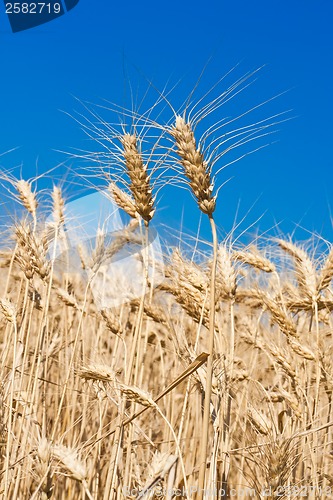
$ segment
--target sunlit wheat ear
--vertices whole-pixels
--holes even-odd
[[[296,453],[296,447],[291,445],[291,440],[279,438],[268,446],[261,448],[262,459],[261,466],[263,468],[266,482],[272,493],[269,498],[276,498],[285,487],[291,474],[297,463],[298,457]]]
[[[194,295],[188,287],[186,289],[181,287],[175,283],[164,283],[158,287],[166,293],[171,293],[174,297],[176,301],[193,320],[198,323],[202,322],[205,326],[209,327],[209,313],[206,307],[202,307],[205,303],[205,296],[199,292]]]
[[[178,115],[173,126],[169,130],[171,136],[175,139],[177,151],[179,156],[179,160],[184,170],[184,173],[188,180],[191,189],[197,201],[199,207],[202,212],[210,216],[213,214],[216,206],[216,196],[213,196],[213,182],[211,176],[210,166],[204,158],[204,156],[197,144],[190,122],[186,122],[184,118]]]
[[[117,186],[116,182],[109,182],[108,189],[113,199],[118,206],[120,208],[126,212],[129,216],[133,218],[137,217],[138,213],[136,209],[135,201],[133,200],[131,196]]]
[[[48,277],[50,270],[50,264],[47,258],[48,247],[47,236],[46,232],[37,235],[32,231],[30,226],[24,223],[22,223],[15,227],[15,237],[18,248],[16,258],[27,279],[31,279],[36,272],[43,280]]]
[[[154,203],[154,198],[152,194],[151,180],[147,170],[147,164],[144,163],[138,144],[138,140],[136,134],[125,134],[120,138],[123,148],[123,153],[125,161],[126,170],[130,180],[129,187],[134,199],[136,212],[141,216],[143,220],[147,223],[151,220],[155,212]]]
[[[308,347],[290,339],[289,339],[288,343],[294,352],[305,359],[313,361],[317,358],[316,357],[314,353]]]
[[[144,312],[145,316],[152,319],[155,323],[159,323],[164,325],[168,325],[168,319],[166,314],[164,308],[157,304],[151,303],[145,303],[144,306]],[[131,300],[131,306],[137,310],[139,309],[140,304],[140,300],[138,299],[135,299]],[[123,333],[121,329],[119,333]],[[101,311],[104,318],[103,312],[105,311]],[[108,327],[108,322],[107,325]]]
[[[154,454],[151,462],[148,469],[149,470],[148,477],[144,486],[142,489],[141,494],[142,498],[144,498],[145,494],[149,489],[152,491],[155,484],[155,487],[158,482],[162,481],[171,468],[174,466],[177,461],[177,456],[166,453],[162,453],[157,450]]]
[[[85,365],[81,366],[80,370],[78,371],[78,375],[85,380],[89,380],[109,382],[114,382],[116,378],[116,373],[107,365],[101,364],[97,364],[93,364]]]
[[[24,224],[18,225],[15,229],[15,238],[18,246],[15,258],[25,275],[28,280],[32,279],[35,273],[35,269],[31,260],[30,251],[31,247],[29,243],[31,238],[30,231]]]
[[[272,428],[272,423],[268,418],[264,412],[258,410],[253,406],[249,404],[249,406],[247,410],[247,416],[251,424],[258,433],[264,435],[268,435]]]
[[[295,416],[299,421],[303,420],[304,408],[300,403],[300,399],[298,398],[293,394],[292,394],[281,387],[277,392],[281,396]],[[294,382],[298,383],[297,379],[296,378]]]
[[[59,460],[66,472],[71,478],[76,480],[81,483],[89,500],[94,500],[88,488],[87,480],[88,474],[87,468],[85,463],[79,457],[78,450],[73,448],[68,448],[64,446],[59,444],[55,444],[52,448],[52,454],[53,458]]]
[[[326,288],[328,288],[333,278],[333,245],[332,247],[323,266],[322,266],[319,277],[318,289],[318,293]]]
[[[36,218],[36,213],[38,205],[36,194],[32,189],[31,183],[22,179],[15,182],[15,186],[19,194],[19,197],[24,207],[31,213],[34,218]]]
[[[268,273],[275,272],[276,269],[274,264],[268,259],[263,256],[257,249],[253,248],[246,251],[241,250],[233,251],[232,257],[235,260],[251,266],[258,269]]]
[[[50,442],[45,438],[47,437],[42,437],[39,441],[37,449],[37,453],[38,461],[35,465],[35,471],[37,474],[38,480],[41,481],[41,500],[51,498],[54,485],[53,484],[52,477],[53,473],[51,465],[51,446]]]
[[[279,239],[277,241],[280,247],[288,253],[293,258],[295,265],[296,276],[300,290],[307,297],[314,302],[317,300],[317,286],[316,271],[312,261],[305,250],[291,242]]]
[[[265,396],[265,400],[269,402],[276,403],[285,402],[286,404],[299,420],[302,420],[302,409],[298,402],[297,398],[282,388],[279,390],[275,389],[274,391],[267,392]]]
[[[97,232],[96,239],[96,244],[90,259],[89,266],[93,273],[97,271],[103,263],[110,259],[120,251],[128,244],[142,244],[142,238],[134,232],[140,222],[136,219],[130,221],[130,223],[120,232],[114,235],[113,241],[110,244],[106,245],[104,232],[99,231]]]
[[[103,309],[100,311],[106,325],[110,332],[116,335],[120,335],[123,333],[123,329],[121,325],[120,320],[116,314],[114,314],[111,310],[105,309]]]
[[[296,373],[289,359],[287,359],[286,354],[283,350],[281,350],[276,346],[272,344],[266,344],[266,348],[268,352],[270,352],[274,359],[274,360],[292,380],[296,380]]]
[[[209,279],[208,275],[204,271],[204,270],[194,263],[186,260],[180,253],[179,249],[175,249],[172,254],[171,259],[171,272],[180,288],[186,288],[193,287],[201,292],[205,292],[209,285]]]
[[[12,302],[7,299],[0,299],[0,311],[8,322],[14,324],[16,323],[16,319],[17,311],[15,306]]]
[[[60,187],[54,186],[51,194],[53,203],[53,215],[54,223],[58,226],[59,226],[64,223],[65,218],[64,209],[65,203],[62,195],[62,191]]]
[[[70,294],[64,289],[60,287],[58,287],[56,293],[60,300],[69,307],[72,307],[80,311],[80,307],[77,302],[75,296]]]
[[[73,448],[68,448],[65,446],[59,444],[55,444],[52,448],[52,454],[55,459],[59,460],[64,467],[67,473],[74,479],[80,482],[83,482],[87,476],[87,470],[85,465],[78,457],[78,451]]]
[[[157,405],[154,401],[149,393],[135,386],[129,386],[123,383],[117,382],[117,386],[122,394],[126,397],[127,400],[140,404],[143,406],[158,409]]]
[[[217,289],[217,294],[224,298],[234,299],[236,292],[237,285],[235,268],[232,263],[231,256],[230,252],[224,244],[220,244],[218,248],[217,273],[216,281]]]
[[[257,292],[263,303],[266,307],[270,313],[273,321],[280,329],[285,335],[297,338],[299,337],[295,324],[293,320],[290,316],[281,306],[277,304],[275,300],[270,297],[267,293],[258,290]]]
[[[287,355],[285,351],[276,346],[273,342],[266,343],[262,341],[259,337],[255,338],[247,333],[244,335],[242,335],[242,338],[245,342],[258,348],[267,354],[268,353],[271,357],[295,383],[296,381],[296,373],[292,366],[291,360],[287,359]]]

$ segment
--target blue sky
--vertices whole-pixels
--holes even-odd
[[[222,171],[217,183],[229,182],[220,190],[216,218],[221,229],[227,233],[231,231],[237,213],[237,221],[246,216],[237,233],[254,224],[250,232],[295,233],[297,238],[306,239],[313,231],[332,241],[331,209],[333,204],[332,133],[333,98],[331,92],[333,69],[333,8],[331,0],[294,2],[258,0],[254,1],[171,1],[113,2],[109,0],[80,0],[76,7],[56,20],[26,31],[12,34],[2,3],[0,7],[0,130],[0,154],[18,146],[14,152],[0,156],[1,169],[14,169],[27,178],[48,170],[66,159],[73,169],[81,169],[80,160],[70,161],[56,150],[87,149],[87,139],[77,123],[68,116],[83,110],[75,98],[100,104],[105,100],[129,106],[129,78],[135,95],[143,95],[151,80],[157,89],[170,88],[179,82],[169,98],[177,106],[186,99],[206,63],[210,60],[195,95],[198,99],[223,75],[238,64],[226,81],[227,86],[247,72],[264,66],[251,86],[228,106],[227,113],[234,117],[248,108],[286,91],[255,114],[257,120],[289,109],[293,119],[274,128],[278,131],[266,141],[272,144]],[[188,194],[175,187],[159,195],[159,221],[178,228],[182,222],[185,231],[194,232],[198,221],[198,213]],[[115,117],[105,109],[102,117],[113,122]],[[155,90],[150,88],[147,103],[156,98]],[[215,115],[216,119],[221,119],[225,110],[223,106]],[[66,190],[71,197],[77,188],[73,185]],[[65,168],[54,171],[59,179]]]

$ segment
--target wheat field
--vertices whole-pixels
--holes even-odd
[[[99,227],[94,238],[75,248],[77,271],[73,271],[67,227],[66,188],[60,184],[40,193],[34,181],[3,174],[2,181],[23,211],[4,231],[0,260],[1,293],[0,304],[1,380],[0,397],[1,497],[7,499],[64,499],[181,498],[331,498],[333,486],[332,409],[333,373],[332,287],[333,269],[333,246],[302,244],[289,238],[259,238],[245,245],[220,237],[215,209],[220,195],[214,169],[227,149],[216,150],[209,132],[198,138],[195,123],[220,107],[216,100],[200,113],[175,114],[169,124],[161,126],[149,118],[131,114],[136,126],[103,132],[103,138],[109,142],[108,162],[119,167],[117,175],[104,174],[110,204],[125,213],[128,224],[108,237]],[[205,253],[195,243],[191,249],[180,244],[163,252],[163,258],[155,260],[148,244],[163,182],[176,182],[192,192],[194,210],[199,210],[209,220],[212,236]],[[107,276],[111,260],[120,266],[122,251],[128,245],[132,250],[140,293],[122,289],[122,277]],[[145,127],[158,129],[162,138],[144,154]],[[244,145],[255,134],[262,134],[266,123],[248,129],[240,140]],[[62,244],[64,261],[54,258]],[[40,200],[47,200],[48,215]]]

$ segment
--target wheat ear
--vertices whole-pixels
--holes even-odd
[[[170,129],[170,133],[175,140],[178,154],[180,158],[180,162],[196,200],[201,211],[210,216],[213,214],[216,206],[216,198],[213,194],[213,184],[209,164],[205,161],[204,156],[197,145],[190,122],[186,122],[184,118],[176,115],[175,125]]]
[[[239,250],[233,252],[233,257],[236,261],[240,261],[244,264],[249,265],[255,268],[263,271],[269,273],[277,271],[274,264],[268,259],[262,256],[259,251],[255,248],[247,251]]]
[[[131,196],[117,186],[116,182],[109,182],[108,189],[113,199],[118,206],[120,208],[126,212],[130,217],[135,218],[138,214],[136,209],[135,202]]]
[[[279,246],[294,258],[296,275],[300,289],[306,297],[307,296],[314,304],[317,300],[317,292],[316,273],[313,264],[306,251],[291,242],[283,240],[278,240]]]
[[[333,245],[323,266],[322,267],[320,272],[318,288],[318,293],[327,288],[328,288],[333,278]]]
[[[62,191],[60,187],[55,186],[54,185],[53,190],[51,195],[53,203],[53,215],[54,221],[57,227],[64,223],[65,218],[64,211],[64,207],[65,203],[62,195]]]
[[[31,182],[21,179],[15,182],[15,187],[18,192],[21,201],[23,205],[28,211],[32,216],[34,221],[34,225],[36,228],[37,220],[37,213],[36,215],[38,204],[36,194],[32,189]]]
[[[135,202],[135,207],[137,212],[143,219],[146,223],[150,221],[155,213],[154,202],[154,198],[152,194],[151,179],[147,172],[147,165],[144,164],[142,156],[138,146],[137,138],[135,134],[125,134],[121,137],[121,141],[123,148],[123,153],[127,172],[130,179],[130,184],[129,186]],[[119,198],[119,192],[117,194]]]

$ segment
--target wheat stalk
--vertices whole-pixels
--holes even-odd
[[[169,132],[175,141],[180,164],[183,168],[184,174],[200,209],[204,213],[208,215],[212,232],[213,248],[213,258],[211,270],[210,285],[210,306],[209,329],[208,350],[209,356],[207,366],[203,423],[203,437],[201,445],[199,477],[198,484],[198,500],[202,500],[204,491],[205,480],[208,449],[208,441],[210,417],[210,402],[212,390],[215,317],[216,292],[215,288],[218,253],[218,241],[216,227],[213,216],[216,206],[216,196],[213,195],[213,183],[211,175],[211,168],[200,149],[197,145],[192,127],[190,122],[186,122],[185,118],[177,115],[173,126],[169,128]]]

